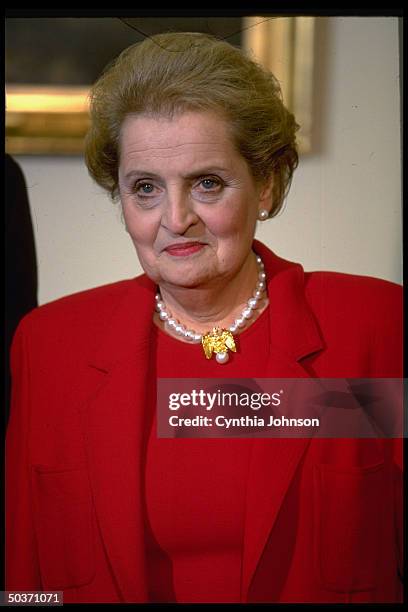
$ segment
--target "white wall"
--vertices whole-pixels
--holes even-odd
[[[301,158],[284,211],[274,220],[261,224],[257,236],[283,257],[301,262],[306,270],[323,269],[370,275],[402,283],[402,227],[398,20],[394,18],[333,17],[317,19],[314,121],[314,152]],[[120,211],[90,179],[80,157],[57,158],[17,156],[26,177],[32,211],[39,266],[39,303],[45,303],[61,296],[99,285],[134,276],[142,271],[121,219]]]

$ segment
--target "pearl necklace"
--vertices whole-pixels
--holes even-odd
[[[257,309],[260,301],[266,289],[266,275],[264,271],[264,265],[260,256],[256,256],[256,260],[259,267],[258,280],[252,296],[248,301],[246,306],[228,329],[222,328],[214,327],[212,331],[205,334],[201,334],[187,328],[172,316],[166,308],[159,291],[157,293],[155,297],[156,301],[156,310],[159,314],[160,319],[165,322],[166,327],[173,332],[191,343],[201,343],[207,360],[215,353],[217,362],[221,364],[227,363],[229,359],[228,349],[236,353],[235,339],[233,335],[237,330],[245,327],[253,315],[253,310]]]

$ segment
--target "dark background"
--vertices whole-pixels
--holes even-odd
[[[86,86],[94,82],[107,64],[128,46],[141,41],[147,36],[166,31],[198,31],[212,34],[235,45],[241,45],[242,17],[187,18],[167,17],[113,18],[108,17],[96,18],[81,17],[77,18],[56,17],[52,18],[6,18],[5,37],[5,70],[6,82],[10,84],[31,84]]]

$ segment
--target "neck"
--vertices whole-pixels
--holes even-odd
[[[256,261],[255,254],[251,251],[240,270],[231,278],[224,278],[210,286],[189,288],[160,286],[160,292],[167,309],[171,312],[172,316],[177,319],[184,325],[198,333],[205,333],[214,327],[227,328],[233,323],[234,319],[240,315],[254,291],[258,278],[259,269]],[[255,320],[268,304],[265,298],[251,320]],[[153,320],[162,329],[166,329],[163,323],[156,312]]]

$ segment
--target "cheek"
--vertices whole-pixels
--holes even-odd
[[[153,215],[147,215],[137,211],[129,205],[123,205],[123,215],[128,232],[136,246],[140,246],[140,247],[152,245],[155,241],[159,225],[157,221]]]
[[[232,238],[235,236],[241,236],[253,232],[254,227],[256,222],[257,214],[255,207],[251,208],[245,203],[241,205],[232,205],[225,208],[222,215],[221,213],[206,219],[206,224],[208,228],[213,234],[219,238]]]

